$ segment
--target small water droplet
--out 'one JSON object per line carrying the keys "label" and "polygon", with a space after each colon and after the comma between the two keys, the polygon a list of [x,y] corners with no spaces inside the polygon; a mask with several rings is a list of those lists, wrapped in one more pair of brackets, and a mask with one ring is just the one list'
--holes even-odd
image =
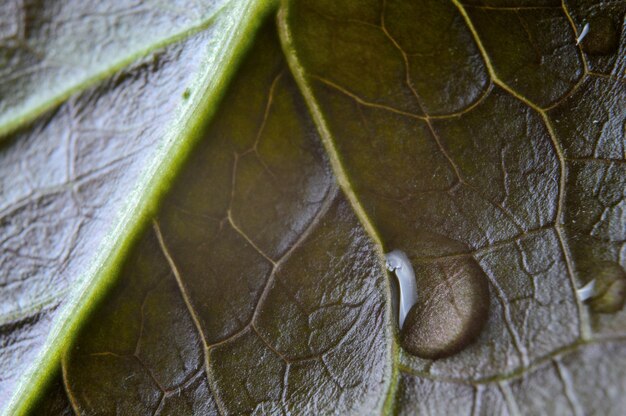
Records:
{"label": "small water droplet", "polygon": [[436,359],[452,355],[462,350],[477,338],[488,318],[489,310],[489,292],[488,279],[479,264],[470,256],[462,258],[449,259],[426,265],[416,266],[420,299],[409,311],[400,335],[400,343],[408,353],[425,358]]}
{"label": "small water droplet", "polygon": [[581,41],[583,51],[592,55],[607,55],[615,52],[619,45],[619,35],[617,26],[611,17],[604,14],[600,14],[589,19],[589,29],[587,34]]}
{"label": "small water droplet", "polygon": [[597,313],[615,313],[623,309],[626,299],[626,273],[622,267],[617,263],[609,261],[605,261],[597,264],[592,269],[588,271],[596,282],[595,287],[595,295],[589,300],[589,304],[592,310]]}

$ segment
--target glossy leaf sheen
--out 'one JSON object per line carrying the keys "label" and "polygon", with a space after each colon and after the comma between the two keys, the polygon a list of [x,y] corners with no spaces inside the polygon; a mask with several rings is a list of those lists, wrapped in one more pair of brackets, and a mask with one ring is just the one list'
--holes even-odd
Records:
{"label": "glossy leaf sheen", "polygon": [[[43,414],[328,414],[462,414],[619,414],[625,405],[626,310],[625,236],[626,142],[623,119],[626,113],[624,2],[539,0],[301,1],[285,1],[277,19],[282,51],[271,19],[260,33],[197,147],[192,151],[155,217],[129,252],[114,286],[85,323],[63,360],[62,371],[43,395],[37,411]],[[420,296],[401,333],[397,333],[393,298],[381,253],[401,249],[412,262]],[[34,138],[14,137],[0,154],[15,162],[22,147],[42,151],[40,130],[27,131]],[[71,101],[40,122],[43,130],[64,120],[64,111],[103,121],[103,116],[87,108],[76,113]],[[599,293],[586,303],[578,301],[575,290],[595,278]],[[116,90],[115,78],[86,96],[97,100]],[[3,331],[8,336],[28,336],[26,325],[39,320],[31,319]],[[16,302],[39,286],[26,281],[14,290]],[[124,87],[127,100],[164,108]],[[19,174],[4,189],[25,193]],[[22,268],[31,258],[4,256]],[[575,43],[585,23],[591,28],[579,46]],[[27,227],[13,225],[23,243]],[[15,250],[42,251],[25,243]],[[71,241],[69,250],[90,249]],[[93,187],[93,199],[105,195]],[[80,217],[67,211],[68,222]],[[40,173],[55,171],[44,164]]]}
{"label": "glossy leaf sheen", "polygon": [[[436,1],[406,2],[388,0],[352,10],[332,2],[292,2],[283,17],[286,42],[294,57],[292,64],[327,142],[363,211],[362,217],[378,231],[386,251],[401,248],[413,262],[422,299],[416,333],[403,335],[405,341],[414,338],[408,349],[426,358],[458,351],[461,342],[466,348],[447,358],[429,362],[401,353],[397,411],[454,414],[463,408],[494,414],[497,401],[510,412],[531,412],[523,406],[549,406],[526,387],[517,387],[518,379],[554,378],[541,384],[551,398],[562,397],[552,413],[589,413],[601,406],[604,382],[590,383],[574,367],[579,362],[560,359],[562,352],[580,349],[580,358],[620,345],[604,345],[602,339],[623,337],[625,312],[616,306],[617,315],[599,317],[578,301],[574,289],[599,276],[592,267],[607,263],[623,273],[625,224],[623,212],[625,177],[623,52],[597,58],[582,53],[575,41],[586,17],[593,13],[605,13],[623,21],[624,4],[588,7],[558,2],[527,5],[514,2],[494,2],[486,5]],[[485,316],[482,309],[465,306],[473,294],[482,292],[479,279],[465,279],[462,288],[454,280],[465,262],[476,263],[489,282],[490,313],[475,343],[467,342],[467,328]],[[623,377],[622,367],[610,365],[593,370],[604,378]],[[619,276],[615,270],[601,276]]]}
{"label": "glossy leaf sheen", "polygon": [[0,137],[22,122],[36,117],[44,111],[54,107],[67,99],[69,95],[95,79],[101,79],[112,75],[116,67],[126,66],[136,58],[161,48],[165,45],[207,27],[212,17],[226,1],[220,0],[179,0],[165,5],[156,0],[121,2],[102,2],[95,0],[67,0],[56,2],[48,2],[44,0],[4,0],[0,12],[0,92]]}

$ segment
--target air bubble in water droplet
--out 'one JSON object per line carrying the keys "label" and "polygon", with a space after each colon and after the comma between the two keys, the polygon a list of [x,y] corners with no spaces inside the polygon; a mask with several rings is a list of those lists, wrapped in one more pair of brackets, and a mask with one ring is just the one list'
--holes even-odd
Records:
{"label": "air bubble in water droplet", "polygon": [[583,51],[591,55],[608,55],[615,52],[619,45],[619,33],[615,23],[611,17],[602,13],[591,18],[588,23],[589,27],[588,32],[584,38],[581,41]]}
{"label": "air bubble in water droplet", "polygon": [[585,38],[589,31],[589,27],[590,27],[589,23],[586,23],[583,28],[579,36],[576,40],[576,43],[577,45],[581,43],[584,38]]}
{"label": "air bubble in water droplet", "polygon": [[395,273],[399,284],[399,302],[398,300],[399,310],[398,316],[399,322],[399,327],[402,329],[406,317],[410,310],[417,301],[417,287],[414,272],[409,260],[403,251],[397,250],[393,250],[385,255],[386,259],[386,265],[388,270]]}

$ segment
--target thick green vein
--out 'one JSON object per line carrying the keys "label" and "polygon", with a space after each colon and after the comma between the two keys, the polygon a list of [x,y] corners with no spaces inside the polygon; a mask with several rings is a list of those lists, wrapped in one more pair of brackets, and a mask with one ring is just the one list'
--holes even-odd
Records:
{"label": "thick green vein", "polygon": [[[293,44],[289,26],[287,22],[288,7],[286,3],[289,0],[283,0],[278,15],[278,25],[280,40],[288,65],[305,100],[328,155],[333,172],[338,182],[348,199],[360,222],[378,249],[378,256],[382,265],[386,270],[382,241],[370,218],[361,204],[346,173],[324,116],[305,77],[305,71],[299,61]],[[392,309],[392,291],[389,280],[385,279],[387,301],[386,316],[388,337],[392,340],[389,346],[389,354],[392,359],[391,370],[387,377],[387,391],[380,410],[381,414],[393,414],[395,405],[395,398],[398,386],[399,370],[399,353]]]}
{"label": "thick green vein", "polygon": [[193,145],[197,140],[217,109],[220,99],[242,56],[254,37],[254,33],[264,17],[273,7],[273,0],[232,1],[220,14],[227,14],[241,18],[215,19],[215,24],[223,25],[224,38],[213,54],[206,57],[202,70],[191,87],[192,91],[204,91],[204,94],[193,94],[187,102],[179,108],[174,121],[169,127],[161,147],[152,163],[145,167],[144,174],[138,181],[138,185],[129,197],[130,202],[121,216],[120,225],[107,236],[96,259],[83,277],[78,280],[84,283],[74,289],[52,328],[32,367],[20,380],[13,396],[3,415],[26,415],[32,410],[45,386],[54,374],[64,350],[71,342],[82,322],[91,313],[98,302],[112,286],[127,253],[144,227],[148,225],[162,196],[185,161]]}

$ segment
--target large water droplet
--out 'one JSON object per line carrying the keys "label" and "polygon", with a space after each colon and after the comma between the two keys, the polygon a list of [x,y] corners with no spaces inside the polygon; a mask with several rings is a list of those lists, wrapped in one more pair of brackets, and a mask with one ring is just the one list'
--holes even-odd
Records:
{"label": "large water droplet", "polygon": [[617,26],[611,17],[607,15],[601,14],[589,18],[589,31],[581,42],[583,51],[592,55],[607,55],[615,52],[619,45],[619,35]]}
{"label": "large water droplet", "polygon": [[606,261],[597,264],[588,271],[590,278],[595,279],[595,294],[589,302],[592,311],[599,313],[614,313],[619,311],[623,308],[626,301],[626,273],[620,265],[614,262]]}
{"label": "large water droplet", "polygon": [[487,278],[483,270],[473,258],[469,257],[449,259],[426,265],[415,266],[420,298],[407,315],[400,337],[402,347],[412,355],[433,359],[442,358],[458,352],[474,341],[480,333],[488,317],[489,309],[489,291]]}

